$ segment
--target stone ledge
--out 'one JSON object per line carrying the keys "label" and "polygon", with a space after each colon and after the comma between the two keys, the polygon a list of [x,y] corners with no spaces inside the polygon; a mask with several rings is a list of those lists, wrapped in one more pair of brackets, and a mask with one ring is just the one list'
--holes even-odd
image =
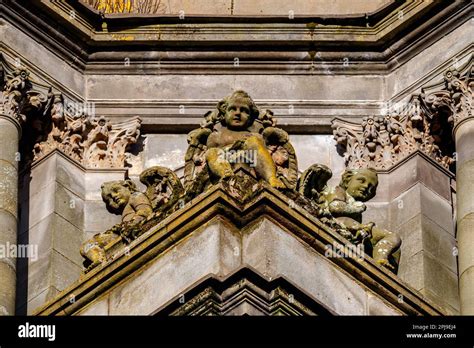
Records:
{"label": "stone ledge", "polygon": [[[207,192],[199,196],[155,226],[131,244],[128,253],[121,252],[116,258],[84,275],[79,280],[36,311],[35,315],[68,315],[77,313],[85,306],[99,297],[104,296],[120,284],[124,284],[134,272],[141,273],[154,259],[170,253],[176,244],[190,236],[201,226],[217,217],[226,220],[238,230],[242,230],[246,226],[264,216],[283,228],[287,236],[298,240],[313,253],[324,255],[325,246],[337,243],[344,245],[349,243],[300,207],[290,208],[289,198],[262,182],[262,191],[251,201],[244,204],[237,202],[224,191],[221,184],[215,186]],[[363,262],[350,258],[326,258],[326,262],[366,287],[405,314],[430,315],[440,315],[444,314],[439,308],[394,275],[376,264],[373,259],[365,255]],[[399,303],[399,295],[403,295],[404,301]],[[69,301],[73,295],[74,301]]]}

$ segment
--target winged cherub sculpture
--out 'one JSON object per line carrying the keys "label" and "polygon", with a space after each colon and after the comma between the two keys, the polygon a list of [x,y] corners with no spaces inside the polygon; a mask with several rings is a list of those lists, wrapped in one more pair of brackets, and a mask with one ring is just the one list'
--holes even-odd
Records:
{"label": "winged cherub sculpture", "polygon": [[185,188],[188,193],[192,192],[196,195],[203,191],[210,185],[220,180],[226,180],[234,175],[234,166],[238,163],[254,171],[257,177],[264,180],[277,189],[292,189],[296,188],[297,166],[295,152],[288,139],[288,134],[280,128],[274,127],[275,123],[271,111],[267,110],[260,111],[250,96],[245,91],[236,91],[219,102],[215,111],[208,113],[201,127],[189,133],[188,138],[189,145],[185,160]]}

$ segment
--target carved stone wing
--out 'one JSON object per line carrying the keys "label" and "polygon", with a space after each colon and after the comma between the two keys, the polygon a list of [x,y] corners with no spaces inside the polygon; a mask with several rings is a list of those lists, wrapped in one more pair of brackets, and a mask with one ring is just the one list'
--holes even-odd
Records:
{"label": "carved stone wing", "polygon": [[165,167],[158,166],[154,166],[143,171],[140,175],[140,180],[147,188],[145,193],[152,205],[153,211],[163,210],[176,202],[181,197],[184,192],[183,187],[177,175],[172,170]]}
{"label": "carved stone wing", "polygon": [[283,130],[277,127],[269,126],[264,129],[262,134],[265,140],[266,145],[270,152],[277,168],[277,176],[285,185],[288,189],[296,189],[298,171],[297,162],[295,151],[289,140],[288,134]]}
{"label": "carved stone wing", "polygon": [[212,132],[210,128],[199,128],[189,132],[187,140],[189,145],[185,157],[184,180],[184,187],[187,192],[196,192],[201,191],[200,184],[205,182],[208,175],[205,157],[205,153],[207,149],[206,145],[207,139]]}
{"label": "carved stone wing", "polygon": [[317,201],[319,197],[319,193],[324,190],[326,186],[328,181],[332,176],[332,172],[329,167],[321,164],[314,164],[304,171],[302,175],[298,181],[297,191],[301,194],[306,197]]}

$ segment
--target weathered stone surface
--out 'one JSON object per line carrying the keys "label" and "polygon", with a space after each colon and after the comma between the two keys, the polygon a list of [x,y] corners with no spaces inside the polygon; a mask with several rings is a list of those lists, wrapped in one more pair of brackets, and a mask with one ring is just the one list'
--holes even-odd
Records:
{"label": "weathered stone surface", "polygon": [[84,200],[80,197],[76,195],[71,191],[60,183],[56,183],[55,188],[55,202],[54,211],[82,231],[84,227]]}
{"label": "weathered stone surface", "polygon": [[450,233],[444,230],[437,224],[428,218],[423,218],[422,221],[423,245],[423,249],[436,259],[440,263],[455,274],[457,274],[457,262],[456,258],[457,254],[456,240]]}
{"label": "weathered stone surface", "polygon": [[474,176],[474,159],[463,163],[463,165],[457,168],[457,179],[456,183],[457,189],[456,199],[457,205],[457,218],[460,222],[465,216],[474,212],[474,200],[471,198],[474,197],[474,186],[472,183],[472,179]]}
{"label": "weathered stone surface", "polygon": [[0,316],[9,315],[14,315],[15,311],[15,294],[16,276],[16,272],[6,262],[0,261],[0,273],[2,280],[0,283]]}
{"label": "weathered stone surface", "polygon": [[105,296],[91,303],[91,305],[84,308],[85,309],[80,312],[80,315],[88,316],[89,315],[109,315],[109,296]]}
{"label": "weathered stone surface", "polygon": [[409,220],[421,212],[420,192],[421,190],[420,184],[417,184],[402,194],[390,203],[389,213],[392,224],[392,226],[396,229],[403,223]]}
{"label": "weathered stone surface", "polygon": [[288,15],[289,11],[293,11],[295,15],[337,15],[356,14],[374,12],[389,2],[386,0],[380,0],[372,1],[358,0],[351,2],[351,6],[347,6],[347,3],[343,0],[334,0],[330,1],[326,0],[315,2],[311,2],[303,0],[297,0],[289,2],[284,0],[261,0],[257,1],[247,0],[240,0],[235,3],[234,15],[255,15],[256,13],[270,15]]}
{"label": "weathered stone surface", "polygon": [[210,273],[220,275],[226,275],[229,271],[226,266],[230,261],[233,269],[240,264],[241,257],[239,251],[234,256],[234,248],[239,249],[239,240],[227,237],[224,242],[221,237],[223,233],[229,233],[229,230],[222,231],[222,222],[216,221],[211,224],[202,228],[182,242],[180,246],[163,255],[141,273],[137,275],[130,281],[112,291],[110,295],[110,314],[114,315],[123,314],[150,314],[175,296],[184,292],[187,287]]}
{"label": "weathered stone surface", "polygon": [[415,289],[419,291],[424,287],[424,255],[422,250],[414,255],[406,257],[402,254],[401,258],[398,272],[398,276],[404,281]]}
{"label": "weathered stone surface", "polygon": [[22,212],[28,213],[29,226],[33,226],[45,218],[49,215],[54,212],[56,199],[55,200],[56,187],[56,183],[57,182],[53,181],[41,189],[34,191],[30,191],[30,196],[29,205],[24,207]]}
{"label": "weathered stone surface", "polygon": [[116,224],[121,222],[121,215],[117,215],[111,214],[107,210],[103,201],[97,201],[86,201],[84,207],[84,230],[88,233],[97,233],[102,232],[110,228]]}
{"label": "weathered stone surface", "polygon": [[[259,99],[288,100],[294,100],[297,94],[299,99],[316,100],[345,100],[349,94],[353,100],[380,100],[383,92],[382,84],[383,78],[376,76],[369,76],[360,77],[356,75],[339,76],[335,75],[291,76],[265,75],[265,78],[260,79],[258,84],[254,75],[222,75],[216,83],[215,76],[205,75],[150,75],[146,76],[126,75],[87,75],[88,94],[95,99],[155,99],[204,99],[211,100],[211,105],[218,101],[223,95],[231,94],[233,90],[244,89],[260,104]],[[174,113],[180,114],[179,105]],[[334,84],[341,87],[337,89],[333,89]],[[229,60],[229,65],[233,65],[233,60]],[[307,88],[313,85],[319,88]],[[186,85],[188,88],[179,88]],[[279,86],[287,86],[283,89]]]}
{"label": "weathered stone surface", "polygon": [[[1,230],[0,237],[0,246],[5,247],[9,245],[15,245],[17,238],[17,220],[12,214],[5,210],[0,209],[0,232]],[[12,269],[16,268],[16,257],[0,257],[0,261],[8,264]]]}
{"label": "weathered stone surface", "polygon": [[[378,226],[389,230],[393,230],[390,219],[389,212],[389,203],[385,203],[375,201],[375,202],[370,201],[365,203],[368,209],[363,213],[363,223],[374,222]],[[377,193],[380,191],[377,189]]]}
{"label": "weathered stone surface", "polygon": [[67,159],[63,155],[57,154],[52,155],[57,157],[56,161],[55,172],[56,181],[58,182],[78,196],[84,199],[84,193],[88,183],[84,182],[86,177],[83,169],[81,168],[75,163]]}
{"label": "weathered stone surface", "polygon": [[430,189],[423,185],[420,185],[420,191],[421,209],[422,213],[444,229],[446,231],[454,236],[454,222],[452,212],[453,212],[451,204],[447,201],[435,193]]}
{"label": "weathered stone surface", "polygon": [[54,76],[55,87],[59,85],[64,89],[72,92],[72,94],[84,96],[85,92],[84,76],[78,71],[73,68],[68,62],[53,54],[43,45],[32,38],[12,24],[5,22],[1,27],[3,31],[4,44],[19,55],[17,57],[27,57],[28,61],[50,76]]}
{"label": "weathered stone surface", "polygon": [[52,273],[52,257],[51,259],[52,248],[47,250],[39,250],[38,259],[34,261],[32,260],[29,261],[28,270],[28,291],[27,300],[29,301],[37,296],[49,287],[53,285],[51,277]]}
{"label": "weathered stone surface", "polygon": [[[243,261],[270,279],[280,274],[298,286],[304,289],[318,301],[324,304],[336,313],[344,315],[364,315],[367,302],[367,297],[365,292],[358,284],[353,282],[344,274],[329,264],[327,260],[309,250],[294,238],[289,235],[274,223],[266,219],[262,219],[249,231],[243,235]],[[334,289],[338,289],[337,293]]]}
{"label": "weathered stone surface", "polygon": [[401,259],[400,264],[404,263],[411,257],[423,250],[423,231],[422,224],[423,220],[428,218],[418,214],[406,222],[400,225],[396,230],[403,242],[401,246]]}
{"label": "weathered stone surface", "polygon": [[84,236],[83,231],[79,229],[68,221],[63,218],[60,215],[56,214],[54,216],[54,227],[52,237],[54,250],[66,257],[80,268],[82,268],[82,258],[79,251],[81,245],[84,240]]}
{"label": "weathered stone surface", "polygon": [[379,298],[368,292],[367,294],[368,298],[367,303],[367,315],[384,315],[389,316],[398,315],[402,315],[399,311],[393,308],[389,305]]}
{"label": "weathered stone surface", "polygon": [[336,186],[339,184],[340,177],[345,169],[344,160],[336,151],[336,144],[332,136],[328,135],[321,135],[291,135],[291,141],[295,149],[298,160],[298,166],[300,171],[302,172],[314,163],[319,163],[327,165],[332,170],[333,174],[332,178],[328,182],[329,185]]}
{"label": "weathered stone surface", "polygon": [[467,314],[472,313],[474,306],[474,293],[472,290],[474,286],[474,267],[471,266],[470,268],[464,271],[463,276],[459,280],[459,287],[461,302],[461,314]]}
{"label": "weathered stone surface", "polygon": [[102,201],[101,192],[101,186],[105,181],[123,180],[125,177],[125,169],[109,170],[95,170],[91,169],[83,174],[85,179],[85,186],[81,192],[85,192],[85,199],[88,201]]}
{"label": "weathered stone surface", "polygon": [[465,162],[470,161],[474,158],[474,152],[472,135],[474,131],[474,122],[464,122],[456,128],[455,138],[456,137],[457,168],[461,168],[461,167]]}
{"label": "weathered stone surface", "polygon": [[[474,28],[471,22],[467,21],[454,30],[448,33],[438,40],[424,49],[422,54],[419,54],[413,57],[408,64],[404,64],[397,67],[392,74],[388,75],[386,81],[386,97],[398,100],[402,99],[404,95],[414,91],[420,83],[438,82],[439,77],[432,74],[434,68],[440,66],[447,67],[455,65],[460,67],[471,56],[466,48],[470,43],[465,41],[465,37],[472,37],[474,33]],[[453,52],[464,53],[461,55],[453,54]]]}
{"label": "weathered stone surface", "polygon": [[59,291],[53,287],[52,286],[47,288],[30,300],[28,301],[27,306],[27,315],[32,315],[35,309],[42,305],[44,303],[49,299],[53,297],[59,293]]}
{"label": "weathered stone surface", "polygon": [[18,168],[18,163],[20,159],[20,155],[18,151],[19,131],[18,127],[11,121],[5,119],[0,116],[0,159],[9,163],[16,168]]}
{"label": "weathered stone surface", "polygon": [[470,252],[471,251],[470,247],[474,244],[474,213],[469,213],[471,214],[466,215],[463,219],[458,221],[458,230],[461,230],[465,233],[458,234],[458,241],[459,249],[462,249],[463,255],[459,259],[459,274],[460,276],[469,268],[474,266],[474,253]]}
{"label": "weathered stone surface", "polygon": [[51,283],[57,290],[61,291],[63,290],[74,282],[74,280],[78,279],[81,274],[82,270],[81,266],[76,264],[66,257],[60,253],[55,250],[53,250],[51,254],[52,269],[51,278],[52,276]]}
{"label": "weathered stone surface", "polygon": [[428,253],[424,253],[424,272],[425,284],[424,289],[430,290],[435,296],[431,298],[442,306],[446,303],[456,309],[459,309],[459,298],[458,279],[457,274],[449,270]]}
{"label": "weathered stone surface", "polygon": [[386,173],[379,173],[380,180],[377,194],[373,201],[387,202],[392,200],[408,190],[417,183],[421,183],[442,197],[449,202],[451,201],[451,194],[449,177],[433,164],[428,162],[422,155],[416,154],[393,171]]}
{"label": "weathered stone surface", "polygon": [[0,209],[4,209],[10,213],[17,218],[17,210],[18,188],[17,189],[18,181],[17,177],[18,175],[17,169],[13,165],[9,163],[4,161],[0,161]]}
{"label": "weathered stone surface", "polygon": [[185,136],[174,134],[149,134],[146,138],[146,143],[144,157],[144,168],[148,168],[157,165],[167,167],[174,170],[180,167],[184,166],[184,159],[186,150],[188,146]]}

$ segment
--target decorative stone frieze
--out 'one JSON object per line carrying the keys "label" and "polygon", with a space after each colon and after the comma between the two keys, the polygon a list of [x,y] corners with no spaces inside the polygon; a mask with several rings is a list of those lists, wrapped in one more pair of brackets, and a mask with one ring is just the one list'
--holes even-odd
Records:
{"label": "decorative stone frieze", "polygon": [[2,90],[0,108],[0,113],[10,117],[24,127],[28,136],[23,140],[26,152],[32,149],[33,155],[26,154],[26,163],[39,160],[54,150],[58,149],[87,168],[120,168],[125,166],[128,146],[136,142],[140,134],[141,119],[137,117],[118,123],[112,123],[104,117],[88,113],[82,108],[68,108],[64,96],[60,93],[53,92],[52,88],[33,81],[28,70],[24,67],[11,65],[0,55],[0,79],[2,83]]}
{"label": "decorative stone frieze", "polygon": [[332,123],[333,133],[340,152],[344,156],[347,167],[354,168],[372,167],[379,170],[389,169],[417,150],[428,155],[442,166],[449,169],[455,160],[454,149],[454,143],[452,135],[453,130],[461,121],[473,117],[473,65],[471,60],[460,70],[450,69],[444,75],[444,84],[439,84],[423,88],[420,95],[413,95],[405,108],[399,112],[389,113],[383,117],[371,116],[363,118],[362,123],[354,123],[336,118]]}
{"label": "decorative stone frieze", "polygon": [[410,102],[407,112],[400,114],[389,114],[384,117],[374,116],[364,117],[361,124],[354,123],[339,119],[335,119],[332,123],[333,132],[339,151],[344,157],[347,168],[360,168],[371,167],[378,170],[389,169],[416,151],[421,151],[437,161],[441,166],[448,168],[454,162],[453,153],[444,153],[440,147],[441,140],[434,130],[439,128],[431,123],[433,119],[427,116],[425,109],[421,105],[420,97],[414,97]]}

